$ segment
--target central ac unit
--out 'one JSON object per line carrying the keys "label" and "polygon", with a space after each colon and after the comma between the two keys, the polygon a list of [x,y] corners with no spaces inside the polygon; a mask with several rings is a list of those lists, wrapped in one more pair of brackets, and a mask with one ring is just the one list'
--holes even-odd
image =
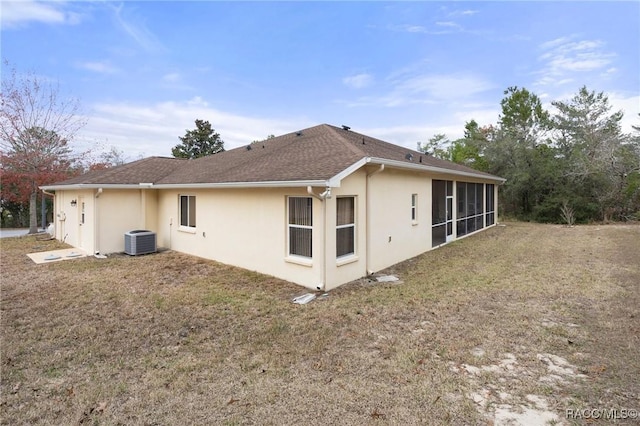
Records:
{"label": "central ac unit", "polygon": [[139,255],[157,252],[156,239],[156,235],[154,232],[147,230],[132,230],[124,234],[125,240],[125,253],[129,255]]}

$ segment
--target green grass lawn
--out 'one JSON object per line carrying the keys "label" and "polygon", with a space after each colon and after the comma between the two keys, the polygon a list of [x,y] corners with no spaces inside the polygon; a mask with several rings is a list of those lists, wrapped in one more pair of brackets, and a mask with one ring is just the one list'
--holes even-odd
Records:
{"label": "green grass lawn", "polygon": [[365,280],[347,284],[304,306],[292,304],[290,299],[308,290],[274,278],[171,251],[136,258],[117,254],[106,259],[86,258],[41,265],[32,264],[26,253],[66,247],[58,242],[29,237],[1,239],[1,348],[0,417],[2,424],[232,424],[487,424],[527,410],[571,424],[564,416],[567,409],[640,409],[640,225],[619,225],[566,227],[513,222],[493,228],[396,265],[387,271],[398,275],[403,283],[371,284]]}

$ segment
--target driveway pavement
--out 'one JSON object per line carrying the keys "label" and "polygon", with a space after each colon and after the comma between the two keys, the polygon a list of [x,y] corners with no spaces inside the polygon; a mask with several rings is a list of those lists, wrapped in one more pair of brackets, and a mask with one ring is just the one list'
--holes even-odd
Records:
{"label": "driveway pavement", "polygon": [[0,229],[0,238],[15,237],[16,237],[29,234],[28,233],[28,228],[23,228],[25,229]]}

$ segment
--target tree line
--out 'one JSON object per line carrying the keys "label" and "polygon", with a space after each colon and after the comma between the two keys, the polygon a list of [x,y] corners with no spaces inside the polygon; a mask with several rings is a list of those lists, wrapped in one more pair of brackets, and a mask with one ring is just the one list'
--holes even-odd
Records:
{"label": "tree line", "polygon": [[[29,227],[29,234],[38,232],[39,225],[44,228],[53,215],[51,198],[39,190],[40,186],[62,181],[89,171],[100,170],[123,164],[129,160],[124,152],[114,147],[101,152],[97,146],[82,153],[72,149],[71,143],[86,121],[80,110],[80,104],[77,98],[63,96],[56,83],[40,77],[33,72],[19,73],[7,61],[3,61],[2,89],[0,93],[0,227]],[[186,130],[185,136],[179,137],[181,143],[172,149],[173,156],[179,158],[196,158],[224,151],[224,142],[208,121],[197,119],[195,130]]]}
{"label": "tree line", "polygon": [[463,137],[452,142],[443,134],[434,135],[427,143],[418,143],[418,149],[428,154],[500,176],[508,179],[500,189],[500,214],[518,219],[552,223],[621,220],[640,220],[640,127],[634,125],[632,134],[625,134],[621,129],[622,111],[613,111],[606,94],[589,90],[584,86],[569,100],[552,102],[553,113],[544,108],[538,96],[524,88],[508,87],[500,104],[501,110],[497,124],[480,126],[474,119],[466,123]]}
{"label": "tree line", "polygon": [[[428,154],[500,176],[508,179],[499,192],[501,214],[524,220],[547,222],[585,222],[597,220],[640,220],[640,127],[634,126],[634,134],[624,134],[621,129],[622,112],[612,112],[606,94],[589,91],[585,86],[570,100],[552,102],[554,113],[545,110],[538,96],[523,88],[511,87],[504,92],[498,124],[480,126],[474,119],[466,123],[463,137],[454,141],[441,134],[433,136],[427,143],[418,143],[418,149]],[[74,152],[69,144],[86,122],[81,114],[78,99],[61,97],[57,85],[32,73],[20,74],[12,69],[3,73],[0,116],[0,226],[29,226],[31,234],[38,231],[38,208],[43,212],[42,226],[46,224],[44,212],[48,210],[51,218],[51,201],[39,190],[40,186],[64,180],[90,170],[103,169],[127,162],[123,152],[113,147],[108,151],[97,154],[90,152]],[[224,151],[224,142],[208,121],[196,119],[196,129],[188,130],[172,150],[173,157],[196,158]]]}

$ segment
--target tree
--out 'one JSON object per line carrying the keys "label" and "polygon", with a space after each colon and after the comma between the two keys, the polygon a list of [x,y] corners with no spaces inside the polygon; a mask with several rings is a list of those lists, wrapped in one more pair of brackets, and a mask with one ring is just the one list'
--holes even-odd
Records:
{"label": "tree", "polygon": [[[25,195],[29,193],[30,233],[37,233],[37,198],[38,186],[51,183],[66,177],[73,172],[71,165],[74,161],[69,144],[79,130],[87,123],[79,113],[79,102],[74,98],[61,98],[58,85],[42,79],[31,73],[18,75],[14,67],[9,73],[9,77],[2,80],[0,119],[0,149],[2,168],[1,198],[20,202],[24,202]],[[2,65],[9,67],[8,61]]]}
{"label": "tree", "polygon": [[124,164],[129,161],[127,157],[123,151],[112,145],[107,151],[100,153],[97,159],[95,158],[86,166],[90,171],[97,170],[102,170],[117,166]]}
{"label": "tree", "polygon": [[575,201],[587,205],[591,205],[597,219],[625,218],[634,208],[635,191],[633,190],[636,175],[640,170],[640,162],[637,155],[638,139],[622,133],[620,122],[623,117],[622,111],[612,112],[607,96],[602,92],[589,91],[584,85],[574,97],[567,101],[551,102],[558,112],[553,116],[554,140],[564,164],[564,177],[572,187]]}
{"label": "tree", "polygon": [[172,150],[172,155],[177,158],[185,158],[192,159],[215,154],[224,151],[224,143],[219,134],[215,132],[210,123],[207,121],[195,119],[196,129],[192,130],[187,130],[185,136],[179,137],[181,144],[176,145]]}
{"label": "tree", "polygon": [[484,154],[488,141],[487,136],[492,131],[491,127],[480,128],[477,122],[473,119],[465,124],[465,128],[464,137],[453,142],[449,148],[450,158],[454,163],[462,164],[480,171],[487,171],[489,166]]}
{"label": "tree", "polygon": [[256,144],[267,141],[268,140],[275,138],[275,135],[271,134],[269,134],[265,139],[259,140],[254,140],[250,143],[252,144]]}
{"label": "tree", "polygon": [[521,218],[530,218],[535,205],[542,201],[545,192],[536,190],[547,177],[539,174],[540,170],[549,170],[546,166],[540,167],[539,160],[549,158],[547,147],[543,139],[548,127],[549,113],[543,109],[539,97],[524,88],[510,87],[504,92],[505,97],[501,102],[502,111],[499,122],[484,153],[490,165],[489,171],[507,179],[502,192],[503,200],[503,207],[505,212]]}
{"label": "tree", "polygon": [[449,149],[451,142],[445,134],[436,134],[425,143],[417,142],[417,150],[424,153],[440,159],[450,160],[450,154]]}

